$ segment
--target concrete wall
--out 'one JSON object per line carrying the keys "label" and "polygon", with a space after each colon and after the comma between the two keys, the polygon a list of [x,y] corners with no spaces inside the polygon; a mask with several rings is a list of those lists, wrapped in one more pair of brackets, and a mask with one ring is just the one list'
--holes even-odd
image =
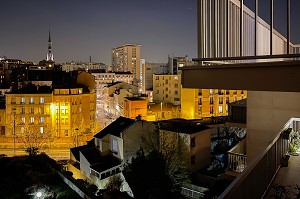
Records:
{"label": "concrete wall", "polygon": [[193,172],[198,170],[210,164],[210,160],[211,152],[210,154],[211,148],[211,129],[209,129],[196,133],[190,135],[190,139],[195,138],[195,146],[190,148],[191,156],[194,155],[195,155],[196,160],[195,162],[196,164],[195,165],[191,165],[191,171]]}
{"label": "concrete wall", "polygon": [[247,160],[250,161],[254,159],[256,155],[260,154],[268,145],[275,137],[284,125],[292,117],[300,117],[300,93],[294,92],[277,92],[255,91],[248,91],[247,118]]}
{"label": "concrete wall", "polygon": [[80,151],[80,170],[82,174],[88,178],[90,178],[90,165],[88,161],[86,159],[82,154]]}

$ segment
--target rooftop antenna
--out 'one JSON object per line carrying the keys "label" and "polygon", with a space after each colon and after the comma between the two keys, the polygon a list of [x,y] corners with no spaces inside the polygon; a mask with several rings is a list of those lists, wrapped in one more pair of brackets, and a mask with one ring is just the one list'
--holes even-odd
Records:
{"label": "rooftop antenna", "polygon": [[89,61],[91,64],[91,56],[89,56]]}

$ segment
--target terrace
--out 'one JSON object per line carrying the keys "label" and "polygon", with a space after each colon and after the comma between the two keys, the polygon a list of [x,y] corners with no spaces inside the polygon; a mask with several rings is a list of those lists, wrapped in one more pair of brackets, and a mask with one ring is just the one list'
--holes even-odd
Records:
{"label": "terrace", "polygon": [[289,141],[283,138],[282,132],[288,128],[293,128],[294,131],[300,131],[300,119],[295,117],[300,116],[300,108],[299,104],[300,96],[300,67],[299,54],[291,55],[273,55],[241,57],[194,59],[199,63],[192,66],[183,67],[182,79],[183,87],[188,88],[243,90],[248,90],[247,111],[247,133],[246,143],[241,143],[234,148],[228,154],[228,170],[233,176],[237,176],[235,179],[218,198],[260,198],[268,196],[274,183],[295,186],[296,183],[300,184],[299,171],[300,158],[291,156],[288,167],[281,167],[282,157],[288,153]]}

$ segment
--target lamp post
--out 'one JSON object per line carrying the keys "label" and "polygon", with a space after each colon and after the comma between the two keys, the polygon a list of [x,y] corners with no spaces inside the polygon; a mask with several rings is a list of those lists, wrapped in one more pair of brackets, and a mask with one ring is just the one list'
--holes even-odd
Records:
{"label": "lamp post", "polygon": [[15,130],[16,122],[15,124],[16,117],[15,119],[16,113],[16,108],[14,108],[12,109],[14,122],[13,125],[13,131],[14,145],[14,156],[16,156],[16,134]]}

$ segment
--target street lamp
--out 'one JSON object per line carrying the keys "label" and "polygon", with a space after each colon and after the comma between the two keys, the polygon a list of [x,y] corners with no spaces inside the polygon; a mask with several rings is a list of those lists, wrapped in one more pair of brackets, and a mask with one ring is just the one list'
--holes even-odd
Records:
{"label": "street lamp", "polygon": [[14,121],[13,126],[13,131],[14,145],[14,156],[16,156],[16,134],[15,130],[16,122],[15,124],[16,116],[16,108],[14,108],[12,109]]}
{"label": "street lamp", "polygon": [[42,194],[42,191],[41,193],[40,191],[36,193],[36,195],[38,199],[41,198]]}

